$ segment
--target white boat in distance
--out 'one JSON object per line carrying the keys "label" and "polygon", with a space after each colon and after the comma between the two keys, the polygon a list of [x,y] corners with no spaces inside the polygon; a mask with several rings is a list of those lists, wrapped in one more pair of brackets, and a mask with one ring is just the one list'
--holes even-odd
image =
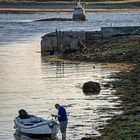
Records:
{"label": "white boat in distance", "polygon": [[85,10],[80,3],[80,0],[77,2],[77,6],[74,8],[73,15],[73,20],[86,20],[86,17]]}
{"label": "white boat in distance", "polygon": [[33,116],[30,118],[32,121],[30,121],[27,119],[21,119],[18,117],[17,116],[14,120],[14,128],[16,131],[16,133],[19,133],[27,136],[32,138],[36,138],[49,137],[56,136],[57,132],[58,134],[59,128],[59,124],[54,120],[46,120],[39,117]]}

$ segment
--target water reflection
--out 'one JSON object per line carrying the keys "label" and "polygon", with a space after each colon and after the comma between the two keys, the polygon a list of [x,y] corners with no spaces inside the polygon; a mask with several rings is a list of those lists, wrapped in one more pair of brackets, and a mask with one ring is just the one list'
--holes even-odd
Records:
{"label": "water reflection", "polygon": [[15,132],[14,135],[14,140],[58,140],[58,137],[57,136],[50,138],[45,137],[41,138],[32,138],[25,135],[18,133],[20,132]]}
{"label": "water reflection", "polygon": [[64,72],[65,68],[65,64],[67,64],[63,61],[58,61],[54,62],[56,61],[50,61],[52,62],[48,61],[48,60],[47,56],[41,55],[41,60],[42,64],[47,65],[49,64],[50,66],[54,67],[54,71],[56,71],[56,77],[54,78],[63,78],[64,76],[65,70]]}
{"label": "water reflection", "polygon": [[57,62],[56,65],[56,77],[59,78],[64,77],[64,62]]}

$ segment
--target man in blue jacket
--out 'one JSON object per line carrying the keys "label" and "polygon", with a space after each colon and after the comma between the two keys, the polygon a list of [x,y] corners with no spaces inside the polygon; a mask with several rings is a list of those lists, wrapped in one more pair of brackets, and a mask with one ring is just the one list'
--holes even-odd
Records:
{"label": "man in blue jacket", "polygon": [[66,131],[68,122],[67,113],[64,107],[63,107],[59,104],[55,104],[55,107],[58,111],[58,115],[56,115],[52,114],[53,117],[58,118],[58,120],[60,124],[60,129],[62,136],[62,140],[66,140]]}

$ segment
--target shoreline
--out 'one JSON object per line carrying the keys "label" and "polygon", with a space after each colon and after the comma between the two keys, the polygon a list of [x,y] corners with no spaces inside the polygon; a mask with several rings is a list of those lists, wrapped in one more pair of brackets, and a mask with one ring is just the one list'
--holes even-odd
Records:
{"label": "shoreline", "polygon": [[[63,57],[69,60],[70,58],[74,61],[78,60],[82,60],[86,62],[91,62],[104,63],[107,68],[115,69],[120,72],[118,72],[114,75],[111,76],[117,80],[113,81],[110,81],[107,85],[108,88],[111,88],[116,90],[115,94],[119,97],[119,100],[121,100],[120,110],[124,112],[120,115],[116,115],[109,120],[107,121],[107,125],[105,125],[103,129],[101,128],[98,129],[101,134],[101,136],[91,136],[82,138],[81,140],[112,140],[125,139],[123,140],[132,139],[136,139],[140,138],[140,113],[139,109],[140,105],[139,100],[140,100],[140,96],[139,92],[140,88],[140,52],[140,45],[139,47],[140,41],[140,35],[129,36],[125,35],[127,36],[123,36],[113,37],[108,40],[104,41],[99,44],[90,44],[91,50],[90,52],[75,54],[69,56]],[[98,52],[95,51],[94,48],[99,47],[100,45],[100,51]]]}
{"label": "shoreline", "polygon": [[[24,14],[43,13],[50,13],[48,12],[54,13],[59,12],[57,13],[64,12],[73,12],[73,10],[76,5],[76,3],[72,2],[71,3],[65,2],[47,2],[43,3],[39,2],[38,3],[32,2],[0,2],[0,13],[7,14],[11,13]],[[133,2],[131,3],[119,3],[113,4],[115,3],[107,4],[98,4],[100,3],[90,4],[84,5],[85,11],[86,13],[90,12],[97,13],[103,13],[120,12],[140,12],[140,2]]]}
{"label": "shoreline", "polygon": [[[0,8],[0,14],[35,14],[50,13],[69,13],[73,12],[73,9],[34,9],[18,8]],[[123,12],[132,13],[140,13],[140,9],[85,9],[85,12],[88,13],[119,13]]]}
{"label": "shoreline", "polygon": [[[59,56],[55,58],[55,61],[61,61],[68,60],[79,63],[82,62],[90,62],[101,63],[103,64],[105,68],[109,68],[117,70],[116,74],[111,76],[111,78],[117,79],[115,81],[111,81],[106,85],[107,87],[105,88],[111,88],[117,90],[114,94],[118,96],[120,98],[117,100],[121,101],[121,105],[118,106],[118,109],[123,112],[122,114],[118,115],[116,115],[107,121],[107,123],[104,127],[103,129],[99,127],[99,129],[98,129],[101,134],[101,136],[86,136],[81,139],[82,140],[118,140],[125,139],[123,140],[132,139],[136,139],[140,138],[140,113],[139,109],[140,105],[139,100],[140,100],[140,96],[139,92],[140,88],[140,52],[140,45],[139,47],[140,41],[140,35],[133,35],[127,36],[128,35],[124,36],[113,37],[107,40],[102,41],[101,40],[100,45],[95,43],[87,45],[89,45],[86,47],[90,47],[90,51],[84,52],[75,53],[60,57]],[[96,47],[99,47],[100,51],[96,53]]]}

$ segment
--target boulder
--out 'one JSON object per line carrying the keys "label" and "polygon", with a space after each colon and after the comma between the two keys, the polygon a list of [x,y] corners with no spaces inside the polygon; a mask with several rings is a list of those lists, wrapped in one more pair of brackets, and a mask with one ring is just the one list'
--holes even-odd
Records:
{"label": "boulder", "polygon": [[82,87],[83,92],[86,94],[96,94],[100,93],[101,88],[99,83],[97,82],[90,81],[85,83],[84,83]]}

